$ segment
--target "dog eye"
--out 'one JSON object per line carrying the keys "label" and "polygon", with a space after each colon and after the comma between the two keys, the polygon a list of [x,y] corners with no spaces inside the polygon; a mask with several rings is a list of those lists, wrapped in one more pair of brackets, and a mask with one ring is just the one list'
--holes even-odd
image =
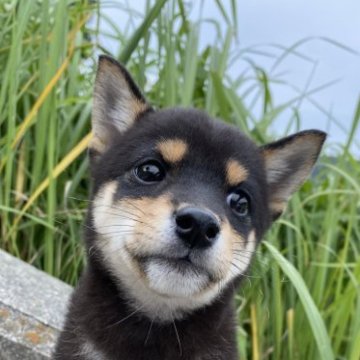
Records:
{"label": "dog eye", "polygon": [[165,176],[165,171],[163,167],[159,162],[154,160],[150,160],[138,166],[134,169],[135,174],[137,178],[144,182],[151,183],[155,182],[159,182],[163,180]]}
{"label": "dog eye", "polygon": [[234,212],[237,215],[243,217],[248,215],[250,209],[248,196],[242,191],[240,190],[234,190],[234,191],[230,193],[227,197],[227,202],[230,207]]}

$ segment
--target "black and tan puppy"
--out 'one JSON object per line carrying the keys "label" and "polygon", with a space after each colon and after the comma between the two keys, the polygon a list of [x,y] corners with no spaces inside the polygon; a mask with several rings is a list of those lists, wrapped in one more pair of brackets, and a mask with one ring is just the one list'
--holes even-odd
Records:
{"label": "black and tan puppy", "polygon": [[272,221],[281,214],[289,197],[308,176],[317,158],[326,135],[316,130],[304,131],[263,147],[258,147],[236,128],[215,120],[199,110],[169,109],[155,111],[147,102],[124,68],[111,58],[101,57],[96,80],[92,123],[94,136],[90,148],[91,168],[94,185],[87,221],[85,238],[88,257],[87,267],[72,297],[66,322],[55,352],[55,359],[188,360],[233,360],[238,359],[235,332],[234,291],[247,271],[258,243]]}

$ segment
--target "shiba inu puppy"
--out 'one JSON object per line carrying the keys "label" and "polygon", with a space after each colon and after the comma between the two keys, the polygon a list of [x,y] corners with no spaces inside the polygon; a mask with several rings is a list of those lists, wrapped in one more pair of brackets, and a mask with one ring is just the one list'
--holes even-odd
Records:
{"label": "shiba inu puppy", "polygon": [[113,59],[101,55],[95,85],[92,122],[93,136],[89,151],[93,184],[93,190],[86,223],[85,238],[88,261],[86,269],[72,297],[64,329],[59,339],[54,355],[55,359],[192,360],[234,360],[238,358],[235,334],[236,323],[233,299],[236,288],[247,273],[251,259],[262,237],[273,221],[282,213],[289,198],[307,178],[318,156],[326,135],[318,130],[303,131],[260,148],[236,128],[211,118],[199,110],[178,108],[155,110],[147,102],[125,69]]}

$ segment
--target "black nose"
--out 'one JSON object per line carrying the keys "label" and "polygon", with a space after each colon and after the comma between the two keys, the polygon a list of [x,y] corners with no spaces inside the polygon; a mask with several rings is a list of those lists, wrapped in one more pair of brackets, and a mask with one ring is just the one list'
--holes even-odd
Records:
{"label": "black nose", "polygon": [[178,211],[175,216],[176,226],[176,231],[181,240],[190,248],[205,248],[211,246],[217,238],[220,231],[219,221],[210,213],[195,207],[187,207]]}

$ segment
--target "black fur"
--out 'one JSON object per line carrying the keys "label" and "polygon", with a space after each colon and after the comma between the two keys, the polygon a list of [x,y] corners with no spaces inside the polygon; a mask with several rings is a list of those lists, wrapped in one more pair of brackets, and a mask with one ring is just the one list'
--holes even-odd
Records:
{"label": "black fur", "polygon": [[78,333],[85,333],[109,359],[148,360],[192,359],[211,360],[220,359],[233,360],[237,359],[235,332],[235,321],[233,305],[233,287],[227,289],[214,304],[203,309],[198,310],[183,321],[175,321],[175,325],[171,323],[163,324],[153,323],[145,317],[137,314],[130,316],[135,311],[128,306],[123,296],[114,284],[114,281],[102,266],[92,261],[85,272],[73,297],[69,311],[71,315],[68,319],[64,330],[58,344],[55,359],[87,359],[73,355],[79,352],[78,343]]}
{"label": "black fur", "polygon": [[[171,193],[174,201],[195,203],[208,208],[222,218],[227,218],[233,229],[246,238],[251,229],[255,229],[258,242],[270,225],[272,217],[269,208],[269,198],[263,154],[263,149],[259,148],[236,128],[214,120],[199,110],[169,109],[158,111],[147,111],[137,117],[136,124],[123,133],[117,135],[100,160],[92,161],[93,199],[103,184],[113,180],[118,181],[117,198],[157,197],[165,192]],[[238,360],[235,332],[236,320],[233,299],[235,290],[241,281],[241,275],[232,281],[212,303],[190,313],[183,319],[165,323],[153,322],[145,315],[136,311],[128,304],[124,290],[108,269],[105,262],[92,248],[97,240],[93,225],[93,213],[90,205],[85,228],[85,240],[88,257],[88,265],[72,297],[65,326],[57,345],[54,358],[59,360],[90,359],[79,355],[81,340],[85,335],[107,359],[140,360]],[[167,168],[168,174],[167,180],[157,186],[145,187],[131,181],[131,172],[138,162],[147,157],[160,157],[153,148],[158,140],[173,138],[185,140],[191,150],[176,169]],[[246,221],[239,221],[225,202],[226,195],[230,190],[226,184],[225,165],[230,158],[237,160],[248,170],[249,176],[241,186],[251,198],[251,217]],[[293,140],[289,138],[267,147],[272,149],[285,146]],[[139,99],[144,99],[135,84],[131,89]],[[319,137],[323,140],[324,136],[321,132],[314,132]],[[127,81],[133,84],[129,75],[125,72]],[[296,169],[297,164],[289,164]],[[126,71],[120,66],[121,73]]]}

